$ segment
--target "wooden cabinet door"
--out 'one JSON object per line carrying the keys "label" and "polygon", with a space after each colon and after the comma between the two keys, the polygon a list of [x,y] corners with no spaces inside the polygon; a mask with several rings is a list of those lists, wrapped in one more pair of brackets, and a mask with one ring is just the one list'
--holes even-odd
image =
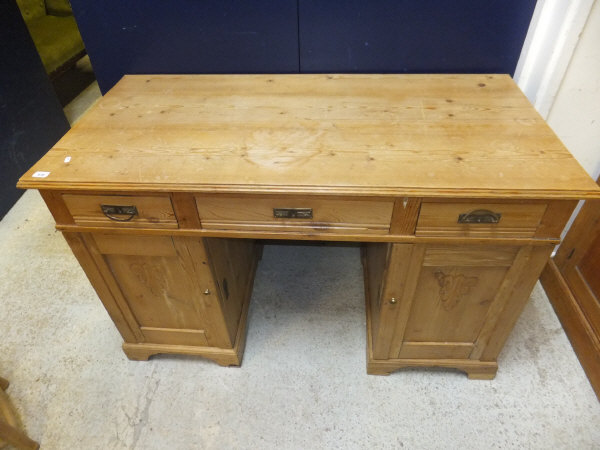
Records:
{"label": "wooden cabinet door", "polygon": [[371,305],[373,353],[374,359],[473,359],[487,361],[495,360],[524,305],[551,251],[551,246],[520,246],[405,244],[373,245],[367,249],[367,263],[373,267],[380,266],[381,280],[373,279],[370,296],[379,300]]}
{"label": "wooden cabinet door", "polygon": [[545,269],[541,280],[544,288],[594,389],[600,400],[600,200],[587,200],[581,209],[553,259]]}
{"label": "wooden cabinet door", "polygon": [[[191,237],[132,235],[103,233],[77,234],[66,233],[67,239],[126,342],[218,347],[231,349],[234,343],[252,258],[251,242],[242,240],[238,243],[212,242],[212,247],[218,246],[217,253],[233,246],[230,252],[221,255],[225,262],[218,261],[215,265],[209,257],[207,240]],[[235,257],[230,265],[226,261],[229,256]]]}
{"label": "wooden cabinet door", "polygon": [[588,200],[582,208],[559,249],[555,258],[555,263],[567,282],[574,297],[584,313],[596,336],[600,336],[600,200]]}

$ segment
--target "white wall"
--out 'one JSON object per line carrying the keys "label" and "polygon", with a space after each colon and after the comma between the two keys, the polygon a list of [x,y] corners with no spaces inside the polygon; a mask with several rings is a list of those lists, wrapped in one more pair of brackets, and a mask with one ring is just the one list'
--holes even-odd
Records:
{"label": "white wall", "polygon": [[571,152],[592,177],[596,179],[600,173],[600,1],[596,0],[592,8],[552,106],[547,119],[548,123]]}

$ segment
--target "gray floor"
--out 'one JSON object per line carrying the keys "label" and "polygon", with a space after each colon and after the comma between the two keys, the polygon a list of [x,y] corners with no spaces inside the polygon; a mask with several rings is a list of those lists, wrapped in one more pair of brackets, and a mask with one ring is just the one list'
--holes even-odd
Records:
{"label": "gray floor", "polygon": [[0,224],[0,374],[12,381],[9,392],[31,436],[41,442],[43,449],[191,449],[424,448],[540,448],[591,449],[600,447],[600,406],[542,289],[538,285],[499,359],[500,370],[494,381],[469,381],[463,373],[440,370],[404,370],[385,377],[365,375],[365,326],[363,288],[357,247],[267,246],[258,271],[250,310],[247,346],[242,368],[223,368],[201,358],[160,356],[145,362],[129,362],[120,349],[121,339],[60,234],[54,230],[53,221],[37,192],[27,192]]}
{"label": "gray floor", "polygon": [[99,87],[97,82],[93,82],[73,101],[64,108],[64,112],[67,118],[72,125],[82,116],[85,111],[99,99],[101,95]]}

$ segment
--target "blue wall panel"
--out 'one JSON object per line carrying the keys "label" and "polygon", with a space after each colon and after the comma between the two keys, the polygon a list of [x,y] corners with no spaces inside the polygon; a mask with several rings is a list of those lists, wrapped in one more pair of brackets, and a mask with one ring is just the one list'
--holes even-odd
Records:
{"label": "blue wall panel", "polygon": [[535,5],[535,0],[340,0],[333,1],[313,0],[299,0],[300,48],[300,68],[302,72],[324,72],[471,73],[514,73]]}
{"label": "blue wall panel", "polygon": [[297,0],[169,0],[105,0],[92,2],[85,0],[71,0],[72,7],[101,89],[104,93],[126,73],[279,73],[298,72]]}
{"label": "blue wall panel", "polygon": [[70,127],[54,91],[16,3],[12,0],[0,1],[0,58],[2,64],[0,70],[0,220],[24,192],[15,186],[18,179],[60,139]]}
{"label": "blue wall panel", "polygon": [[70,0],[102,91],[106,92],[124,73],[279,73],[302,72],[435,72],[450,73],[487,72],[514,73],[535,5],[535,0],[334,0],[253,0],[106,0],[100,1]]}

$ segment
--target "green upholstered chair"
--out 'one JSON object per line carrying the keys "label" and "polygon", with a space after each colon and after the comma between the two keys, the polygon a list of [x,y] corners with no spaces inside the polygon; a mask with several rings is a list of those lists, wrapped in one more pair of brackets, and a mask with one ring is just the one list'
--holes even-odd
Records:
{"label": "green upholstered chair", "polygon": [[51,77],[58,74],[74,63],[85,54],[85,48],[68,0],[17,0],[20,9],[32,38],[47,72]]}

